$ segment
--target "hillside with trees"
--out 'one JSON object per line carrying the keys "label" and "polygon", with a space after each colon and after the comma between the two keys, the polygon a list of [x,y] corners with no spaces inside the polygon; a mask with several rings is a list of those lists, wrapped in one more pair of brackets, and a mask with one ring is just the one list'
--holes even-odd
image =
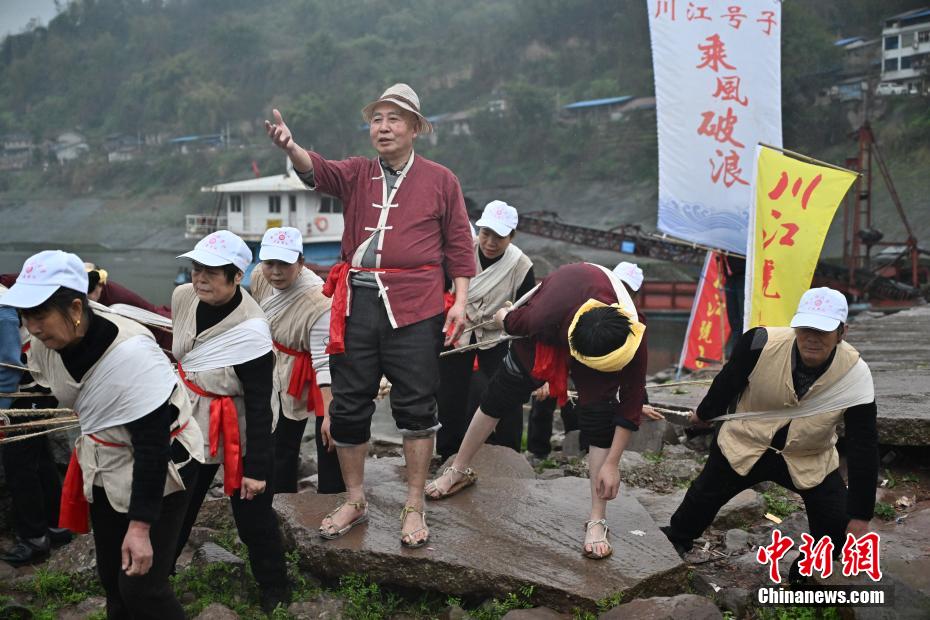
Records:
{"label": "hillside with trees", "polygon": [[[210,201],[197,193],[201,185],[251,176],[253,160],[264,174],[281,170],[281,154],[268,145],[260,123],[278,106],[300,141],[334,158],[366,151],[367,137],[357,110],[390,83],[405,80],[418,89],[426,114],[467,113],[468,134],[440,134],[435,144],[420,143],[420,151],[454,169],[467,188],[521,188],[571,182],[631,188],[638,200],[654,212],[657,149],[654,112],[623,122],[566,121],[558,112],[563,105],[578,100],[618,96],[651,97],[653,84],[646,2],[642,0],[339,0],[73,0],[48,24],[4,39],[0,45],[0,134],[25,133],[35,145],[31,163],[22,170],[0,172],[0,192],[20,196],[35,192],[60,196],[104,194],[132,196],[175,193],[190,207],[205,207]],[[834,80],[843,59],[834,41],[847,36],[879,37],[882,17],[924,5],[927,0],[825,0],[814,4],[790,0],[783,3],[783,116],[784,146],[839,162],[854,149],[847,136],[857,123],[858,103],[813,105]],[[894,97],[873,105],[872,118],[905,198],[926,201],[927,175],[911,174],[911,165],[930,163],[930,108],[925,97]],[[68,130],[86,137],[87,155],[62,166],[41,147]],[[144,144],[143,157],[108,162],[107,145],[120,135]],[[179,158],[175,137],[217,135],[222,148],[199,150]]]}

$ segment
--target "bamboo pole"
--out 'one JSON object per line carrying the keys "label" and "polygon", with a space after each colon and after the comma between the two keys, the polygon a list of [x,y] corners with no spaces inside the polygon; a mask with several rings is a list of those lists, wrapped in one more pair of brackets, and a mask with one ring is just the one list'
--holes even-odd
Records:
{"label": "bamboo pole", "polygon": [[45,409],[0,409],[0,415],[11,417],[44,416],[61,417],[62,414],[69,415],[74,415],[74,410],[67,408],[47,408]]}
{"label": "bamboo pole", "polygon": [[35,433],[13,436],[15,437],[8,437],[0,439],[0,445],[21,441],[49,434],[54,432],[65,431],[77,428],[79,428],[79,424],[74,424],[67,426],[63,426]]}
{"label": "bamboo pole", "polygon": [[54,418],[16,423],[7,425],[0,425],[0,431],[6,433],[31,428],[42,428],[52,426],[59,426],[65,424],[73,424],[78,422],[78,418],[74,416],[59,418]]}
{"label": "bamboo pole", "polygon": [[0,367],[10,368],[12,369],[19,370],[27,372],[34,374],[42,374],[38,370],[15,364],[10,363],[0,362]]}
{"label": "bamboo pole", "polygon": [[840,171],[856,175],[858,177],[862,177],[861,173],[810,157],[797,152],[760,142],[758,144],[763,147],[778,151],[790,157],[809,163],[834,169]]}

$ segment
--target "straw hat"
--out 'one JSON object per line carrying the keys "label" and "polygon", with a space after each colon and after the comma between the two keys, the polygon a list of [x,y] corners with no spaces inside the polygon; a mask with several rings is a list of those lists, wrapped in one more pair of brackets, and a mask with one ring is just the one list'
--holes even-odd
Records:
{"label": "straw hat", "polygon": [[402,83],[398,83],[389,87],[377,100],[373,101],[364,107],[361,112],[363,118],[366,122],[370,123],[373,111],[376,106],[383,102],[392,103],[416,115],[420,122],[420,133],[431,133],[433,129],[432,125],[420,111],[420,103],[419,98],[415,92],[409,85]]}

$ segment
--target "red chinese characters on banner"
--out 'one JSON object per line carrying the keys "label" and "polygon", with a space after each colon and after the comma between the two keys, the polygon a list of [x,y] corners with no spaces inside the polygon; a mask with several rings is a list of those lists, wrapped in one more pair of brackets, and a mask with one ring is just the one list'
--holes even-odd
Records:
{"label": "red chinese characters on banner", "polygon": [[710,158],[709,160],[711,167],[711,178],[714,183],[718,182],[722,176],[722,181],[727,188],[731,187],[734,183],[740,183],[747,186],[750,182],[741,177],[742,171],[739,154],[734,149],[729,149],[729,154],[724,154],[722,150],[715,149],[716,158]]}
{"label": "red chinese characters on banner", "polygon": [[676,17],[676,0],[657,0],[656,5],[656,11],[654,15],[655,18],[668,17],[671,21],[675,21]]}
{"label": "red chinese characters on banner", "polygon": [[725,344],[729,337],[730,333],[723,290],[723,271],[721,267],[721,255],[712,253],[706,262],[694,303],[691,317],[685,339],[685,345],[681,365],[690,370],[704,369],[707,360],[722,360]]}
{"label": "red chinese characters on banner", "polygon": [[706,38],[707,44],[697,46],[702,53],[701,63],[696,66],[697,69],[709,68],[712,72],[719,72],[720,67],[736,71],[736,67],[730,64],[726,61],[727,55],[725,44],[717,33]]}
{"label": "red chinese characters on banner", "polygon": [[691,2],[689,2],[686,11],[686,17],[687,21],[703,20],[712,21],[712,18],[707,13],[709,6],[698,6]]}
{"label": "red chinese characters on banner", "polygon": [[774,27],[778,24],[774,19],[775,11],[763,10],[761,12],[762,18],[755,20],[765,26],[763,32],[766,36],[770,36]]}
{"label": "red chinese characters on banner", "polygon": [[728,25],[735,29],[739,29],[744,20],[748,17],[743,13],[740,6],[728,6],[726,14],[719,16],[728,22]]}
{"label": "red chinese characters on banner", "polygon": [[[716,157],[710,157],[710,178],[713,183],[722,183],[727,190],[736,184],[749,185],[748,181],[741,176],[742,170],[741,160],[744,143],[733,136],[740,118],[729,105],[722,114],[714,110],[701,111],[701,121],[696,130],[699,135],[708,137],[722,145],[732,146],[726,155],[722,149],[715,149]],[[695,68],[699,70],[709,70],[718,74],[721,68],[736,72],[736,67],[728,62],[726,46],[718,33],[705,38],[705,43],[696,45],[701,54],[700,62]],[[715,89],[711,96],[722,102],[733,102],[745,108],[749,103],[748,97],[740,95],[741,77],[736,74],[715,76]],[[689,5],[688,13],[689,19],[693,7]],[[735,8],[738,13],[739,7],[730,7],[731,11]]]}

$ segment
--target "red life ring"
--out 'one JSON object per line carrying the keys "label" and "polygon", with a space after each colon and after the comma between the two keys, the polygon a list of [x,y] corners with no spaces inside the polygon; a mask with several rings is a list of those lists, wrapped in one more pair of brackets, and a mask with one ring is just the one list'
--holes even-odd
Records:
{"label": "red life ring", "polygon": [[328,219],[322,216],[314,218],[314,224],[320,232],[325,232],[328,227]]}

